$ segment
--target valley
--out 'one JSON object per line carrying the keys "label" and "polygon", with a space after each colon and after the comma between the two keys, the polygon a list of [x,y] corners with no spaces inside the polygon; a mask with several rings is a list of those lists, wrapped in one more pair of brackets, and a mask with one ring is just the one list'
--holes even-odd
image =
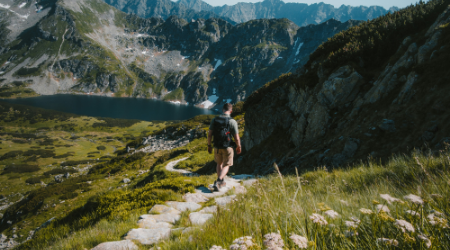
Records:
{"label": "valley", "polygon": [[[259,19],[227,21],[201,1],[182,0],[134,14],[124,13],[150,1],[109,1],[123,7],[119,10],[99,0],[19,1],[0,0],[0,60],[1,66],[0,97],[9,99],[0,105],[0,249],[207,249],[211,250],[260,249],[449,249],[450,183],[450,102],[448,97],[450,78],[450,0],[436,0],[422,2],[363,21],[330,19],[313,25],[299,26],[290,19]],[[243,147],[225,178],[227,187],[214,192],[213,182],[217,179],[214,155],[208,153],[207,137],[210,123],[225,102],[233,103],[232,118],[237,122]],[[73,114],[50,110],[56,106],[65,112],[84,108],[92,113]],[[256,8],[284,3],[278,0],[247,5]],[[186,20],[183,16],[212,15],[207,19]],[[149,14],[179,13],[165,17],[141,16]]]}

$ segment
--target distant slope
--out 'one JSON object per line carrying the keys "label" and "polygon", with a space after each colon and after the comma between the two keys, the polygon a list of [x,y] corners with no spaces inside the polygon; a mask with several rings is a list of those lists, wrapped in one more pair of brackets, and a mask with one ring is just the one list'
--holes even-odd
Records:
{"label": "distant slope", "polygon": [[200,0],[178,0],[178,3],[196,11],[208,11],[213,12],[220,16],[227,17],[238,23],[244,22],[255,19],[268,18],[287,18],[295,23],[299,26],[304,26],[310,24],[318,24],[332,18],[344,22],[350,20],[370,20],[390,12],[398,10],[396,7],[391,8],[388,10],[378,6],[372,6],[368,7],[362,6],[354,6],[343,5],[338,8],[334,8],[332,4],[327,4],[322,2],[310,5],[301,3],[286,3],[280,0],[265,0],[261,2],[253,3],[246,3],[242,2],[234,5],[226,5],[218,7],[214,7]]}

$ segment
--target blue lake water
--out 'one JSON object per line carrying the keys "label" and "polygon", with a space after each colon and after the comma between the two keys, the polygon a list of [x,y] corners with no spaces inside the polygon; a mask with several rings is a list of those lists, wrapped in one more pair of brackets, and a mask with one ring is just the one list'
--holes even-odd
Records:
{"label": "blue lake water", "polygon": [[198,115],[209,114],[216,114],[216,112],[207,109],[203,109],[192,106],[174,104],[158,100],[131,98],[117,98],[97,96],[75,95],[51,95],[49,96],[42,96],[29,98],[15,99],[0,99],[2,101],[15,104],[27,105],[41,108],[54,110],[81,115],[99,117],[106,117],[126,119],[135,119],[149,121],[154,121],[185,120]]}

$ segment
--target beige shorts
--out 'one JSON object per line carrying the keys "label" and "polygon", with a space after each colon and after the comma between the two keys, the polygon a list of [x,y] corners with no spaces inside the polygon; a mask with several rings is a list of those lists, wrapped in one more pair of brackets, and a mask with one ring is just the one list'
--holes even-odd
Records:
{"label": "beige shorts", "polygon": [[214,154],[215,162],[218,164],[223,164],[224,167],[231,166],[233,165],[233,160],[234,152],[232,147],[230,147],[226,149],[220,149],[214,148]]}

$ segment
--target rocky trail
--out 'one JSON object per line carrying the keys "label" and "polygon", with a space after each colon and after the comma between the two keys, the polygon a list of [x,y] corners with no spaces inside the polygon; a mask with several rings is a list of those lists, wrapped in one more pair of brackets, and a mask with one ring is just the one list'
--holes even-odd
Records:
{"label": "rocky trail", "polygon": [[[238,194],[247,192],[245,186],[250,186],[257,181],[252,175],[238,175],[231,177],[225,177],[226,187],[222,188],[219,192],[212,192],[212,183],[207,187],[203,186],[196,188],[195,193],[188,193],[183,196],[184,202],[173,201],[169,201],[164,204],[158,204],[153,206],[148,213],[140,216],[137,222],[137,228],[132,229],[127,233],[122,241],[106,242],[100,244],[91,250],[104,250],[108,249],[121,250],[129,250],[138,249],[138,246],[132,241],[137,241],[144,245],[152,245],[163,239],[168,238],[172,232],[177,231],[187,232],[195,227],[205,223],[214,216],[218,209],[218,206],[224,206],[234,201],[237,193]],[[178,169],[174,168],[178,163],[188,158],[183,158],[168,163],[165,168],[169,171],[180,173],[188,177],[192,176],[196,176],[196,174],[186,170]],[[191,227],[180,227],[176,228],[174,224],[181,219],[181,212],[189,211],[189,219],[191,223]],[[211,200],[214,199],[216,205],[208,206],[204,206],[201,204]],[[235,194],[231,195],[227,195],[233,188]]]}

